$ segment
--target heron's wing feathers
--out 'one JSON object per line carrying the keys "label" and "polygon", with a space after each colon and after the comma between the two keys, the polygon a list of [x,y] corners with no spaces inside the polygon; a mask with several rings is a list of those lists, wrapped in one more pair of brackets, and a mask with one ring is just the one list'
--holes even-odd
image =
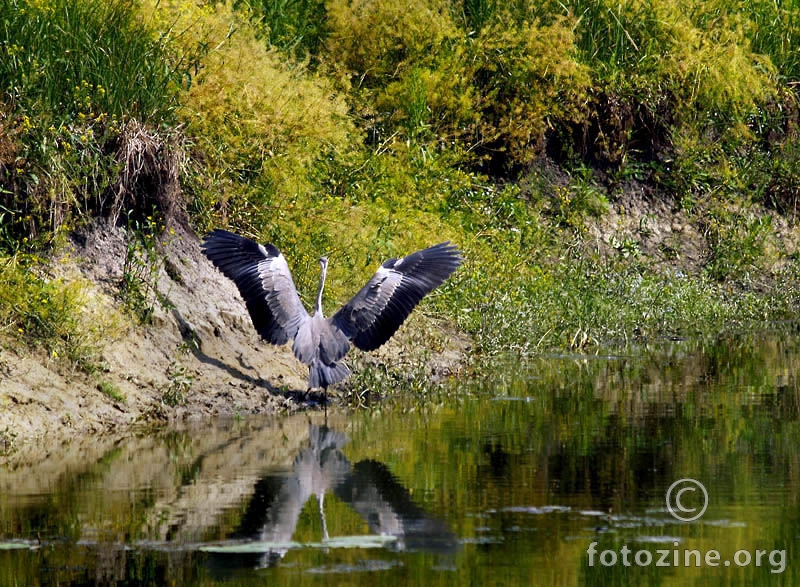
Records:
{"label": "heron's wing feathers", "polygon": [[361,350],[374,350],[386,342],[396,331],[424,296],[443,283],[462,262],[461,253],[455,246],[445,242],[417,252],[399,259],[391,259],[382,265],[367,284],[331,318],[332,324],[339,328]]}
{"label": "heron's wing feathers", "polygon": [[266,340],[274,344],[283,344],[295,336],[302,322],[309,317],[297,293],[286,260],[276,247],[269,244],[261,245],[251,240],[223,230],[214,230],[205,239],[202,245],[203,252],[221,272],[235,283],[245,303],[257,332]]}

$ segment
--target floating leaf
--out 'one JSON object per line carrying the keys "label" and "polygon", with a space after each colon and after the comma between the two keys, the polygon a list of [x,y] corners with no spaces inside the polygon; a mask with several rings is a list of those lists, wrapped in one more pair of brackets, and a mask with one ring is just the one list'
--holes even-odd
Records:
{"label": "floating leaf", "polygon": [[31,545],[27,543],[23,542],[0,542],[0,550],[9,550],[26,549],[30,549]]}
{"label": "floating leaf", "polygon": [[362,536],[344,536],[331,538],[322,541],[320,547],[331,548],[382,548],[397,541],[396,536],[368,535]]}
{"label": "floating leaf", "polygon": [[304,547],[301,543],[289,541],[290,542],[245,542],[229,543],[206,545],[200,547],[199,551],[214,553],[247,554],[262,553],[270,551],[285,550],[289,550]]}
{"label": "floating leaf", "polygon": [[288,550],[302,548],[382,548],[395,542],[397,538],[393,536],[364,535],[362,536],[346,536],[330,538],[317,543],[302,543],[290,541],[286,542],[236,542],[204,545],[199,548],[200,551],[214,553],[244,554],[261,553],[271,551]]}

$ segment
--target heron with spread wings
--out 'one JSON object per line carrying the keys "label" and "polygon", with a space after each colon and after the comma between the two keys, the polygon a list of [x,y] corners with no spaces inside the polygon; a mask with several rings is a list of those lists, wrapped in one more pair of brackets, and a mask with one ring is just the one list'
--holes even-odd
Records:
{"label": "heron with spread wings", "polygon": [[326,388],[349,376],[349,370],[341,361],[352,344],[367,352],[376,349],[388,341],[424,296],[443,283],[464,262],[460,251],[447,241],[398,259],[392,258],[385,262],[362,289],[330,318],[323,317],[322,298],[328,263],[327,257],[320,257],[321,272],[314,313],[310,316],[299,298],[286,259],[274,245],[259,243],[224,230],[213,230],[202,243],[202,251],[222,273],[234,282],[244,300],[254,326],[259,335],[270,344],[281,345],[293,339],[293,351],[298,360],[309,366],[309,388]]}

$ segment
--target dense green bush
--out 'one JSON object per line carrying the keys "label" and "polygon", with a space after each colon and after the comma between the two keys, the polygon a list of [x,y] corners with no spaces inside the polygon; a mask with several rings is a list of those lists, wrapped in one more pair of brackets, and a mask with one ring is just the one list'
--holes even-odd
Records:
{"label": "dense green bush", "polygon": [[290,53],[300,59],[316,57],[327,34],[327,28],[325,4],[324,0],[262,0],[255,3],[257,17],[263,24],[266,30],[269,43],[274,46]]}
{"label": "dense green bush", "polygon": [[[591,0],[497,2],[493,0],[311,0],[188,2],[179,0],[10,0],[0,6],[0,78],[4,89],[0,115],[0,245],[7,253],[41,247],[45,237],[99,214],[133,225],[185,198],[192,224],[199,231],[221,225],[276,244],[287,253],[301,293],[309,303],[317,282],[319,254],[331,256],[330,305],[353,293],[382,260],[448,238],[463,246],[468,263],[422,308],[442,313],[473,334],[485,353],[570,346],[581,348],[599,341],[660,333],[696,332],[699,326],[787,316],[793,271],[773,272],[779,264],[793,266],[792,252],[774,246],[781,223],[763,217],[764,207],[795,218],[799,170],[797,75],[798,8],[791,3],[670,0],[664,2]],[[709,248],[703,267],[688,276],[646,264],[634,236],[602,248],[589,245],[587,234],[620,195],[645,187],[650,195],[677,203]],[[767,286],[750,295],[757,275],[784,291],[776,303]],[[130,174],[134,161],[148,161],[144,174]],[[147,208],[126,218],[134,200]]]}

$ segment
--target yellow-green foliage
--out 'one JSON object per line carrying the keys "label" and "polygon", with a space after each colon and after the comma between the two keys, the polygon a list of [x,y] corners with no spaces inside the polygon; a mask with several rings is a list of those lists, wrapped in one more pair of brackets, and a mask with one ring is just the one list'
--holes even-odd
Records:
{"label": "yellow-green foliage", "polygon": [[437,137],[441,140],[473,139],[480,119],[480,112],[476,109],[478,94],[472,83],[471,74],[463,66],[467,56],[465,47],[456,47],[453,52],[441,56],[435,66],[414,66],[402,72],[397,79],[376,93],[375,104],[384,119],[392,126],[398,125],[403,128],[405,136],[415,138]]}
{"label": "yellow-green foliage", "polygon": [[399,2],[391,0],[329,0],[326,5],[331,33],[325,44],[332,64],[341,65],[357,77],[356,83],[371,86],[376,84],[383,85],[388,81],[395,78],[411,65],[428,63],[445,45],[454,42],[460,35],[450,15],[450,3],[445,0],[413,0],[409,2]]}
{"label": "yellow-green foliage", "polygon": [[[56,100],[24,101],[2,108],[9,113],[0,124],[13,137],[0,141],[3,189],[16,196],[2,200],[0,214],[43,225],[74,209],[103,213],[96,201],[113,194],[122,165],[115,152],[126,112],[159,113],[154,122],[169,128],[178,119],[191,156],[181,179],[195,228],[225,226],[280,247],[289,259],[299,291],[311,303],[322,253],[331,257],[328,309],[361,286],[380,261],[449,238],[465,249],[467,264],[426,304],[448,309],[488,347],[581,344],[649,316],[651,330],[687,321],[704,288],[663,279],[641,280],[638,271],[595,256],[581,241],[587,217],[601,214],[614,193],[594,183],[591,166],[602,160],[607,182],[648,181],[648,194],[670,193],[699,214],[719,209],[702,200],[717,199],[722,210],[754,186],[781,206],[794,205],[797,150],[786,144],[766,152],[761,145],[767,134],[753,120],[766,120],[779,137],[791,124],[769,119],[770,112],[793,112],[797,92],[790,86],[777,91],[780,78],[768,57],[756,54],[772,11],[761,1],[757,13],[727,0],[621,0],[519,0],[504,4],[491,0],[311,0],[283,10],[280,4],[175,0],[122,0],[114,7],[138,7],[134,24],[124,18],[133,12],[113,11],[127,37],[95,26],[86,34],[111,37],[74,47],[51,43],[50,62],[68,50],[92,57],[92,50],[129,56],[154,83],[141,95],[137,86],[104,102],[116,89],[115,74],[128,72],[126,60],[74,60],[80,67],[67,84],[54,66],[42,67],[19,47],[33,46],[0,36],[0,73],[19,96],[55,96]],[[728,258],[746,258],[740,272],[746,275],[764,253],[757,245],[771,226],[720,213],[714,226],[714,275],[721,278]],[[0,11],[13,30],[38,38],[17,8],[35,3],[14,0]],[[509,170],[526,170],[544,152],[557,154],[526,187]],[[24,333],[37,324],[17,317],[42,314],[35,308],[5,318]],[[50,0],[53,6],[99,6],[100,0]],[[666,285],[684,295],[673,317]],[[769,53],[792,60],[775,33]],[[798,38],[793,21],[783,11],[777,21],[790,28],[787,39]],[[68,109],[40,120],[30,108]],[[38,86],[28,72],[49,72],[48,85]],[[23,207],[45,192],[50,206]],[[19,234],[0,225],[0,239],[13,241]],[[603,148],[614,148],[615,157],[596,156]],[[306,43],[297,39],[305,30],[314,34]]]}
{"label": "yellow-green foliage", "polygon": [[583,115],[589,78],[587,67],[577,63],[572,24],[565,19],[556,19],[552,24],[524,23],[517,28],[502,24],[483,29],[472,50],[473,77],[477,82],[480,96],[476,106],[481,112],[478,134],[485,143],[500,143],[499,149],[507,149],[512,160],[518,163],[527,163],[540,153],[545,132],[552,119],[574,123]]}
{"label": "yellow-green foliage", "polygon": [[[156,10],[160,18],[173,23],[172,31],[190,55],[195,45],[210,47],[184,101],[180,114],[187,124],[187,133],[195,138],[208,166],[200,172],[213,178],[203,196],[203,206],[215,210],[225,218],[230,212],[240,225],[247,224],[252,230],[259,231],[265,219],[257,210],[267,215],[271,208],[308,190],[308,165],[325,153],[347,150],[350,142],[357,139],[353,125],[348,121],[345,101],[334,92],[330,82],[299,64],[286,63],[276,51],[266,49],[255,28],[233,10],[230,3],[203,6],[174,2],[159,2]],[[239,183],[257,182],[260,189],[243,192]]]}
{"label": "yellow-green foliage", "polygon": [[674,98],[672,115],[681,121],[707,123],[713,119],[722,120],[724,125],[741,121],[776,90],[776,71],[769,59],[752,51],[748,33],[754,30],[747,14],[734,3],[721,0],[706,2],[695,0],[669,0],[661,2],[630,0],[623,2],[573,0],[567,4],[578,18],[577,29],[584,58],[593,68],[596,76],[612,81],[613,87],[632,93],[634,99],[646,103],[665,96]]}
{"label": "yellow-green foliage", "polygon": [[402,123],[408,137],[429,136],[465,142],[468,149],[484,146],[518,164],[528,163],[541,153],[545,133],[553,120],[575,122],[583,115],[589,78],[588,69],[577,61],[571,22],[560,18],[547,25],[528,23],[510,27],[505,23],[486,27],[472,40],[467,39],[421,61],[424,65],[406,65],[396,80],[377,93],[375,102],[380,111],[387,113],[389,121]]}
{"label": "yellow-green foliage", "polygon": [[52,359],[66,359],[85,371],[95,370],[101,341],[109,335],[109,317],[100,315],[99,308],[88,299],[86,283],[75,279],[65,280],[49,278],[39,273],[34,264],[22,263],[18,257],[0,258],[0,334],[24,341],[29,344],[44,346]]}
{"label": "yellow-green foliage", "polygon": [[516,23],[510,17],[484,28],[477,34],[460,29],[451,15],[458,12],[452,3],[425,1],[399,3],[390,1],[358,2],[337,0],[327,3],[331,33],[326,45],[332,63],[339,64],[347,70],[358,88],[366,88],[359,105],[368,113],[373,106],[379,115],[378,123],[388,121],[390,128],[399,124],[405,136],[463,141],[469,149],[483,145],[519,164],[530,162],[541,151],[544,135],[552,120],[573,121],[581,115],[589,82],[588,69],[578,62],[571,20],[557,17],[544,24],[537,21]]}
{"label": "yellow-green foliage", "polygon": [[213,21],[217,26],[210,30],[207,41],[215,47],[203,61],[203,65],[185,101],[184,112],[193,129],[200,131],[198,136],[207,136],[212,132],[222,132],[231,153],[258,161],[271,158],[289,159],[289,163],[304,165],[316,157],[319,151],[328,148],[341,149],[347,146],[352,128],[347,119],[347,110],[343,99],[336,95],[328,81],[311,73],[301,66],[286,64],[276,52],[266,50],[251,25],[238,19],[228,6],[219,4]]}
{"label": "yellow-green foliage", "polygon": [[727,14],[719,5],[685,0],[676,0],[669,3],[654,3],[657,21],[663,26],[662,34],[666,41],[662,55],[652,57],[659,59],[659,64],[674,90],[683,99],[685,108],[703,119],[723,112],[726,116],[740,121],[775,91],[775,69],[767,58],[752,53],[741,16]]}

